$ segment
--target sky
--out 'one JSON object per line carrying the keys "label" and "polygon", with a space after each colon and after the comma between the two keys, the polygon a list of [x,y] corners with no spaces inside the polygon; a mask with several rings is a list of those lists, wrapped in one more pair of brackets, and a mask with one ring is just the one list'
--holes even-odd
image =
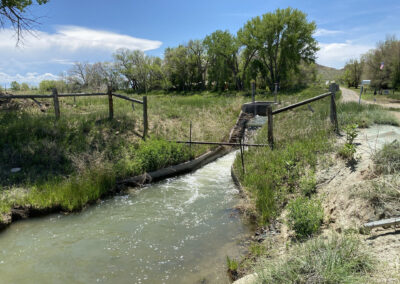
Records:
{"label": "sky", "polygon": [[42,79],[57,79],[59,75],[69,69],[75,61],[86,62],[111,61],[113,53],[120,48],[139,49],[150,55],[163,57],[164,49],[186,43],[192,39],[201,39],[219,29],[235,33],[251,18],[282,8],[292,7],[300,10],[307,14],[307,19],[318,24],[314,36],[319,43],[320,50],[317,55],[317,63],[334,68],[342,68],[349,59],[357,58],[362,54],[375,47],[377,42],[382,41],[388,36],[395,35],[400,39],[400,0],[394,0],[268,0],[189,0],[148,0],[144,1],[134,0],[51,0],[45,5],[33,5],[28,12],[37,17],[40,24],[36,25],[30,33],[25,33],[24,40],[16,47],[15,32],[7,26],[0,30],[0,84],[9,86],[11,81],[26,82],[36,86]]}

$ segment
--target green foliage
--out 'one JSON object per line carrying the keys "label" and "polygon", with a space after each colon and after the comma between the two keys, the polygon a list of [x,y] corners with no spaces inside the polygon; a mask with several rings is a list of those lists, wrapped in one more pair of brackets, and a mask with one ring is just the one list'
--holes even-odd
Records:
{"label": "green foliage", "polygon": [[287,221],[290,228],[295,231],[296,237],[299,239],[304,239],[311,236],[319,231],[321,225],[323,220],[323,209],[321,205],[320,201],[307,198],[303,197],[299,197],[288,204],[288,212]]}
{"label": "green foliage", "polygon": [[20,89],[21,88],[19,83],[15,81],[12,81],[10,87],[11,85],[11,90],[15,91],[19,91]]}
{"label": "green foliage", "polygon": [[20,86],[20,90],[23,91],[29,91],[30,89],[29,85],[26,83],[22,83]]}
{"label": "green foliage", "polygon": [[[371,80],[371,86],[376,89],[398,88],[400,85],[400,41],[395,38],[397,37],[393,36],[388,38],[383,42],[379,42],[376,48],[363,55],[362,58],[366,63],[366,69],[364,73],[365,77]],[[383,69],[380,68],[382,61],[384,65]]]}
{"label": "green foliage", "polygon": [[364,283],[368,282],[366,277],[372,270],[374,262],[372,257],[368,250],[362,246],[361,242],[352,235],[336,236],[336,235],[327,239],[322,237],[316,239],[312,239],[303,244],[299,244],[291,250],[285,258],[281,261],[276,262],[269,260],[263,263],[262,269],[258,274],[262,283],[360,283]]}
{"label": "green foliage", "polygon": [[343,146],[339,151],[339,155],[345,159],[349,161],[354,161],[355,159],[354,155],[356,152],[356,146],[354,143],[354,139],[358,136],[358,132],[357,129],[358,125],[356,124],[349,124],[344,127],[344,130],[346,134],[346,142]]}
{"label": "green foliage", "polygon": [[382,149],[377,152],[373,157],[374,162],[376,166],[377,173],[392,174],[400,172],[400,142],[396,140],[394,142],[384,145]]}
{"label": "green foliage", "polygon": [[67,91],[67,85],[64,81],[58,80],[44,80],[39,83],[39,91],[43,93],[50,92],[55,88],[57,88],[58,92],[62,93],[63,92]]}
{"label": "green foliage", "polygon": [[221,91],[228,89],[235,88],[240,90],[243,85],[238,76],[239,70],[238,60],[239,44],[236,37],[228,31],[218,30],[205,38],[204,43],[207,49],[207,54],[210,65],[208,72],[209,84],[214,84],[213,89]]}
{"label": "green foliage", "polygon": [[239,266],[239,264],[237,260],[229,258],[229,256],[227,256],[226,259],[228,270],[231,272],[237,272],[237,270]]}
{"label": "green foliage", "polygon": [[343,81],[348,85],[346,86],[351,87],[358,88],[358,86],[361,82],[361,77],[365,63],[361,60],[359,61],[356,59],[352,59],[348,62],[347,62],[344,69],[345,69],[343,76]]}
{"label": "green foliage", "polygon": [[252,243],[250,246],[250,251],[251,255],[258,257],[259,257],[263,256],[267,254],[267,247],[265,245],[258,243]]}
{"label": "green foliage", "polygon": [[253,59],[259,63],[259,70],[265,79],[270,90],[274,90],[274,84],[278,82],[281,87],[285,87],[287,75],[293,71],[297,72],[299,64],[303,61],[309,63],[315,61],[315,54],[318,49],[316,40],[312,36],[316,29],[316,22],[308,22],[305,14],[297,9],[288,8],[286,9],[278,9],[273,13],[267,13],[260,17],[256,17],[248,21],[243,28],[239,30],[238,35],[246,49],[257,52],[257,57]]}
{"label": "green foliage", "polygon": [[312,173],[308,173],[300,177],[299,183],[300,191],[301,192],[303,196],[311,197],[312,194],[316,193],[316,180],[315,175],[312,171]]}
{"label": "green foliage", "polygon": [[[0,4],[0,9],[8,8],[13,9],[17,9],[22,12],[24,12],[25,8],[33,4],[33,0],[2,0]],[[36,2],[40,5],[47,3],[50,0],[36,0]]]}

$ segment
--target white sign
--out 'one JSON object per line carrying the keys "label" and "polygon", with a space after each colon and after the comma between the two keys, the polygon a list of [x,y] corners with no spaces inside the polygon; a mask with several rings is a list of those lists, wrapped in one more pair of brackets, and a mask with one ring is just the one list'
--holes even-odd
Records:
{"label": "white sign", "polygon": [[361,86],[362,84],[363,86],[366,85],[370,85],[371,84],[371,80],[362,80]]}

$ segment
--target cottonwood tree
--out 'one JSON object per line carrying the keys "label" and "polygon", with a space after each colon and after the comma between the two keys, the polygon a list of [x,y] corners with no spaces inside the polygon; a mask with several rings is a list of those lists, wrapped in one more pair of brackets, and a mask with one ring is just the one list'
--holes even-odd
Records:
{"label": "cottonwood tree", "polygon": [[264,75],[268,86],[272,91],[274,88],[274,83],[284,85],[288,74],[292,71],[299,72],[299,65],[302,61],[307,64],[315,62],[316,52],[318,51],[317,42],[313,37],[316,27],[315,22],[308,22],[305,14],[297,9],[288,8],[286,9],[278,9],[273,13],[268,13],[258,17],[249,20],[239,32],[241,41],[250,54],[255,51],[254,60],[259,62],[260,70]]}
{"label": "cottonwood tree", "polygon": [[205,89],[206,71],[208,63],[206,55],[206,50],[204,45],[201,40],[190,40],[187,45],[188,53],[188,65],[189,73],[191,84],[197,89]]}
{"label": "cottonwood tree", "polygon": [[361,83],[361,78],[363,71],[364,65],[364,61],[362,60],[358,61],[357,59],[352,59],[348,62],[347,62],[344,69],[345,69],[343,76],[343,79],[345,83],[346,83],[348,87],[353,87],[357,89],[359,84]]}
{"label": "cottonwood tree", "polygon": [[0,27],[5,28],[7,24],[11,25],[15,32],[17,37],[17,45],[23,36],[23,31],[29,31],[32,27],[38,23],[36,18],[31,15],[27,13],[30,6],[35,2],[40,5],[45,4],[50,0],[35,0],[37,1],[29,0],[1,0],[0,5]]}
{"label": "cottonwood tree", "polygon": [[393,36],[388,38],[383,42],[379,42],[376,48],[363,55],[362,58],[365,62],[365,70],[364,77],[370,79],[372,87],[379,89],[383,89],[391,87],[396,89],[400,84],[400,41],[396,39],[397,38]]}
{"label": "cottonwood tree", "polygon": [[226,85],[233,85],[237,89],[242,89],[242,83],[239,74],[239,61],[238,56],[240,47],[237,38],[228,31],[217,30],[204,38],[204,43],[206,47],[209,65],[208,70],[208,76],[209,84],[215,83],[215,89],[222,90],[226,88]]}
{"label": "cottonwood tree", "polygon": [[165,73],[170,83],[172,88],[181,91],[186,91],[190,90],[192,86],[191,86],[189,78],[189,53],[188,48],[183,45],[179,45],[178,47],[174,48],[166,48],[164,55]]}

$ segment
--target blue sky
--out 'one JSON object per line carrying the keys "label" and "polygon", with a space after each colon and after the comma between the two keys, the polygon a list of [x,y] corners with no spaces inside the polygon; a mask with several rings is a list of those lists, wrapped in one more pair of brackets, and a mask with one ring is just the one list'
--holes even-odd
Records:
{"label": "blue sky", "polygon": [[331,1],[317,0],[272,0],[268,1],[254,0],[210,0],[194,1],[172,0],[168,1],[154,0],[140,1],[130,0],[79,0],[51,0],[47,5],[31,7],[30,13],[40,17],[41,25],[37,26],[33,36],[26,33],[23,45],[15,48],[15,39],[10,29],[0,30],[0,84],[8,83],[13,80],[34,84],[43,79],[57,78],[60,73],[69,69],[72,63],[76,61],[88,62],[103,61],[110,61],[115,50],[119,48],[134,48],[143,50],[150,55],[162,56],[165,48],[185,43],[191,39],[201,39],[218,29],[228,30],[234,33],[249,19],[280,8],[292,7],[300,9],[308,15],[308,20],[316,22],[318,29],[315,35],[320,44],[317,62],[324,65],[339,68],[343,67],[346,61],[356,57],[374,47],[378,41],[384,40],[387,35],[396,35],[400,39],[400,0],[382,0],[378,1],[362,0]]}

